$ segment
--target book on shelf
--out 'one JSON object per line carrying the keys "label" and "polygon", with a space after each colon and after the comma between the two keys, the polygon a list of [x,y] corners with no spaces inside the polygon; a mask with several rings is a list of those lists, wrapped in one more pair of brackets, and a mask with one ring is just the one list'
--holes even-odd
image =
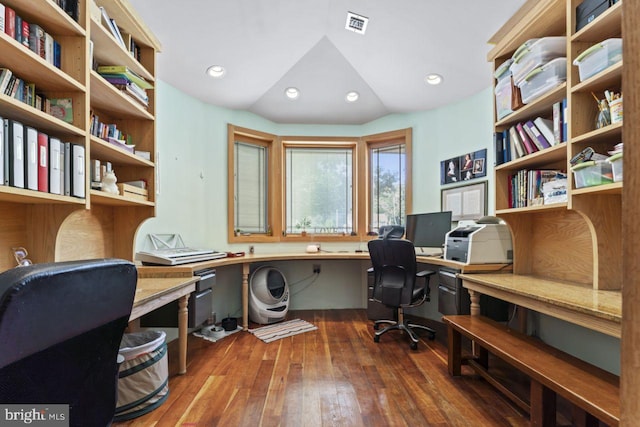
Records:
{"label": "book on shelf", "polygon": [[101,6],[99,8],[101,12],[101,23],[111,34],[116,41],[124,48],[126,48],[123,41],[118,28],[114,20],[110,18],[105,8]]}
{"label": "book on shelf", "polygon": [[22,42],[22,18],[16,13],[14,13],[14,33],[13,37],[17,42],[21,44]]}
{"label": "book on shelf", "polygon": [[510,141],[513,145],[514,150],[512,150],[512,153],[516,153],[514,159],[522,157],[528,154],[525,150],[524,146],[521,141],[520,136],[515,126],[512,126],[509,130],[509,137]]}
{"label": "book on shelf", "polygon": [[552,120],[545,119],[538,116],[534,121],[534,125],[540,132],[547,142],[552,146],[556,145],[558,143],[555,139],[553,131],[553,124]]}
{"label": "book on shelf", "polygon": [[72,98],[49,98],[50,106],[50,113],[51,115],[68,123],[73,123],[73,103]]}
{"label": "book on shelf", "polygon": [[4,16],[5,22],[5,27],[4,31],[10,38],[15,38],[16,34],[16,29],[15,24],[16,14],[14,9],[10,7],[5,5],[5,12]]}
{"label": "book on shelf", "polygon": [[42,132],[38,132],[38,153],[37,157],[38,165],[37,169],[38,171],[38,191],[45,192],[49,191],[49,152],[49,139],[48,135]]}
{"label": "book on shelf", "polygon": [[524,124],[526,130],[528,130],[528,133],[534,143],[538,148],[540,150],[551,147],[551,145],[546,139],[540,131],[535,125],[533,121],[529,120]]}
{"label": "book on shelf", "polygon": [[501,132],[494,132],[494,136],[495,158],[495,166],[505,163],[504,142],[504,134]]}
{"label": "book on shelf", "polygon": [[566,142],[568,139],[568,103],[567,98],[563,98],[561,105],[562,105],[562,137],[561,142]]}
{"label": "book on shelf", "polygon": [[112,137],[108,137],[107,140],[109,143],[114,145],[130,153],[134,152],[135,145],[130,145],[126,143],[126,140],[120,140]]}
{"label": "book on shelf", "polygon": [[5,8],[4,4],[0,3],[0,32],[5,32]]}
{"label": "book on shelf", "polygon": [[98,67],[97,71],[100,75],[105,74],[119,76],[123,76],[127,78],[131,81],[137,84],[140,88],[145,89],[153,89],[153,85],[148,82],[142,77],[132,70],[126,66],[122,65],[102,65]]}
{"label": "book on shelf", "polygon": [[533,143],[528,135],[525,131],[522,122],[515,125],[519,135],[527,154],[531,154],[538,151],[537,146]]}
{"label": "book on shelf", "polygon": [[26,21],[23,19],[21,23],[21,41],[22,45],[28,48],[30,47],[30,24]]}

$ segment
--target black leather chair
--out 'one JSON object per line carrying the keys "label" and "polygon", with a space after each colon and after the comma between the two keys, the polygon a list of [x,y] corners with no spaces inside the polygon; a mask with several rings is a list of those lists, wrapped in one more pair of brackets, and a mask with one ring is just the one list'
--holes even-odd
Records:
{"label": "black leather chair", "polygon": [[111,424],[116,405],[118,364],[117,359],[121,340],[131,312],[137,281],[137,269],[128,261],[113,259],[100,259],[32,265],[13,269],[0,274],[0,402],[4,404],[68,404],[70,426],[106,426]]}
{"label": "black leather chair", "polygon": [[[392,238],[382,238],[369,241],[368,246],[374,276],[373,299],[378,302],[395,309],[396,317],[392,320],[377,320],[374,324],[375,332],[374,341],[379,342],[380,336],[392,330],[404,330],[410,339],[410,348],[417,349],[418,337],[413,329],[421,329],[427,331],[429,339],[434,339],[436,331],[427,327],[404,320],[404,308],[419,306],[430,298],[429,278],[436,272],[427,270],[418,272],[414,244],[407,240]],[[381,324],[390,324],[382,330],[378,330]]]}

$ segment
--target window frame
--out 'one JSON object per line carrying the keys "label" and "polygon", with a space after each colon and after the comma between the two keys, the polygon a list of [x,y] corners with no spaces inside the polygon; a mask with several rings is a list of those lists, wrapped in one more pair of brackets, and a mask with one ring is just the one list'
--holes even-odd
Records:
{"label": "window frame", "polygon": [[[369,235],[369,226],[372,213],[370,212],[372,192],[371,171],[371,148],[379,148],[401,144],[405,145],[406,166],[405,187],[405,213],[412,213],[412,129],[409,128],[358,137],[312,136],[279,136],[228,124],[228,197],[227,201],[228,243],[314,242],[360,242],[377,237]],[[286,221],[285,197],[286,185],[286,147],[319,148],[340,148],[351,147],[353,151],[352,159],[353,193],[353,225],[356,235],[330,234],[315,235],[308,232],[305,236],[301,233],[283,234]],[[268,155],[267,221],[271,228],[271,235],[261,234],[235,235],[234,231],[235,205],[234,201],[235,187],[234,173],[235,169],[235,140],[250,144],[255,144],[267,147]]]}

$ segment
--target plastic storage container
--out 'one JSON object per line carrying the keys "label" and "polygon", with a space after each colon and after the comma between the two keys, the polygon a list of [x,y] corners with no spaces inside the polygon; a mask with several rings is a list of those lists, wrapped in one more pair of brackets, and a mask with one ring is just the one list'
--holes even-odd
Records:
{"label": "plastic storage container", "polygon": [[533,70],[555,58],[566,56],[566,37],[562,36],[556,37],[545,37],[534,41],[530,40],[526,42],[517,49],[513,56],[513,62],[510,68],[515,84],[519,86],[521,81]]}
{"label": "plastic storage container", "polygon": [[611,38],[592,46],[583,52],[573,61],[573,65],[578,66],[580,80],[583,81],[616,63],[622,60],[622,38]]}
{"label": "plastic storage container", "polygon": [[513,93],[510,73],[509,76],[505,78],[499,79],[495,87],[495,96],[496,114],[498,121],[513,112],[512,105],[512,97]]}
{"label": "plastic storage container", "polygon": [[119,368],[118,383],[118,399],[115,412],[114,421],[120,421],[129,420],[143,415],[159,407],[167,398],[169,394],[168,379],[168,369],[166,335],[164,331],[146,331],[123,335],[121,343],[119,353],[124,359]]}
{"label": "plastic storage container", "polygon": [[596,160],[594,161],[589,161],[577,164],[571,168],[572,172],[574,173],[576,188],[580,188],[594,186],[611,183],[613,182],[612,170],[612,166],[610,162],[606,160]]}
{"label": "plastic storage container", "polygon": [[614,182],[619,182],[623,180],[623,153],[617,153],[608,158],[607,161],[611,164],[613,179]]}
{"label": "plastic storage container", "polygon": [[527,104],[552,89],[566,81],[566,58],[563,57],[554,59],[543,65],[533,70],[520,82],[519,86],[523,103]]}

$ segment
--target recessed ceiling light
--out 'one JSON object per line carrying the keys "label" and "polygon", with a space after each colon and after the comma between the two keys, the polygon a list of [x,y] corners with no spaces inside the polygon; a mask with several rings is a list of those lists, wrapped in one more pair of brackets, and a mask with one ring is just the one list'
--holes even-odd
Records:
{"label": "recessed ceiling light", "polygon": [[346,101],[351,103],[357,101],[359,97],[359,93],[355,91],[351,91],[347,93],[345,97]]}
{"label": "recessed ceiling light", "polygon": [[300,94],[300,93],[298,89],[294,87],[290,87],[285,90],[285,95],[290,99],[294,100],[298,98]]}
{"label": "recessed ceiling light", "polygon": [[437,85],[441,83],[442,83],[443,79],[441,75],[433,73],[426,76],[424,80],[427,84],[433,85]]}
{"label": "recessed ceiling light", "polygon": [[220,78],[224,76],[226,72],[225,68],[222,66],[218,65],[214,65],[209,67],[206,71],[207,74],[212,77],[216,78]]}

